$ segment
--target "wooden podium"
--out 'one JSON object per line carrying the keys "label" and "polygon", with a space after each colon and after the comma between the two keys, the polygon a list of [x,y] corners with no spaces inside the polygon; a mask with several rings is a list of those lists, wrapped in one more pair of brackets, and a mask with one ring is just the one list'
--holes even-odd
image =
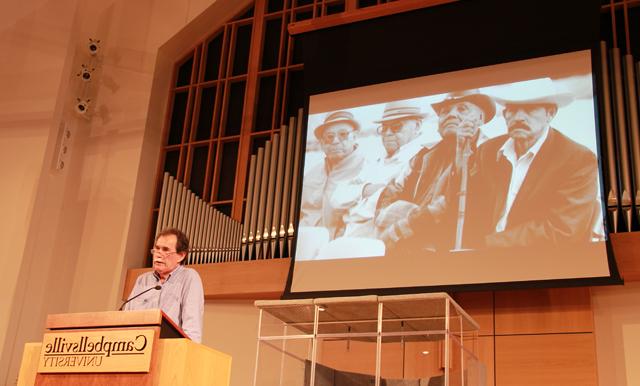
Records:
{"label": "wooden podium", "polygon": [[107,386],[162,386],[199,385],[228,386],[230,380],[231,356],[194,342],[184,336],[184,332],[158,309],[138,311],[115,311],[88,313],[54,314],[47,317],[45,334],[41,343],[26,343],[18,380],[18,386],[82,385]]}

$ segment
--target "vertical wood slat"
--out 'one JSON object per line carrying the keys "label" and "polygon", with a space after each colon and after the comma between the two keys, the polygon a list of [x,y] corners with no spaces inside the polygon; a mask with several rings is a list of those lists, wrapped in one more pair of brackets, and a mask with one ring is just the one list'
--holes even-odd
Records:
{"label": "vertical wood slat", "polygon": [[245,165],[245,160],[249,158],[250,146],[250,132],[254,126],[255,118],[255,112],[257,104],[258,70],[260,67],[260,59],[264,38],[264,16],[266,12],[267,4],[267,0],[255,0],[254,5],[254,13],[252,31],[248,62],[248,71],[245,90],[244,111],[241,127],[241,136],[239,146],[239,154],[237,162],[235,181],[234,197],[232,209],[232,217],[237,218],[241,218],[242,212],[242,200],[244,195],[246,176],[247,171],[245,167],[239,167],[239,165]]}

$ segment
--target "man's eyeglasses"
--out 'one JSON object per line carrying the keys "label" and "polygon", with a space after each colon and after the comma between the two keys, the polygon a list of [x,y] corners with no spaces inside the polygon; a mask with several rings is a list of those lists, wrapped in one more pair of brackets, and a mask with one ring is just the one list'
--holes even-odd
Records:
{"label": "man's eyeglasses", "polygon": [[328,144],[333,143],[337,137],[339,142],[343,142],[349,139],[350,137],[351,132],[349,131],[340,131],[338,132],[325,132],[323,133],[321,138],[323,143]]}
{"label": "man's eyeglasses", "polygon": [[168,256],[172,254],[177,253],[177,251],[173,251],[158,249],[150,249],[150,253],[153,255],[155,255]]}
{"label": "man's eyeglasses", "polygon": [[386,123],[382,125],[377,128],[377,133],[381,135],[385,133],[386,131],[390,131],[393,135],[399,132],[403,127],[404,126],[403,122],[395,122],[393,123]]}

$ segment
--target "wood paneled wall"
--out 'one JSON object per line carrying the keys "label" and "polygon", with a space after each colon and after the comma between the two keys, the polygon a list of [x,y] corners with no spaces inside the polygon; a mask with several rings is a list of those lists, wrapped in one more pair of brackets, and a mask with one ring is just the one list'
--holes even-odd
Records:
{"label": "wood paneled wall", "polygon": [[[486,365],[487,386],[598,386],[594,327],[590,288],[584,287],[570,288],[561,288],[457,293],[453,295],[456,300],[481,326],[475,351],[480,360]],[[274,259],[254,261],[191,266],[197,269],[203,279],[206,299],[277,299],[283,294],[290,263],[290,259]],[[640,280],[640,259],[637,252],[640,248],[640,232],[611,234],[612,242],[621,275],[628,281]],[[366,354],[358,355],[368,349],[354,345],[348,348],[328,345],[324,347],[326,358],[331,358],[329,365],[360,356],[361,360],[349,365],[353,371],[372,366]],[[398,358],[402,352],[387,352],[385,362],[390,367],[383,370],[390,376],[399,374],[400,368],[393,358]],[[128,296],[137,275],[149,269],[129,270],[123,298]],[[404,374],[408,376],[406,364]]]}
{"label": "wood paneled wall", "polygon": [[[199,274],[203,283],[205,299],[279,299],[283,294],[291,260],[287,258],[259,260],[240,262],[235,262],[195,265],[188,266],[195,269]],[[128,269],[122,297],[123,302],[130,294],[136,279],[140,274],[151,270],[151,268]]]}
{"label": "wood paneled wall", "polygon": [[487,367],[487,385],[504,386],[514,385],[523,386],[545,386],[554,385],[575,386],[597,385],[594,327],[589,288],[563,288],[561,289],[545,289],[456,294],[455,297],[461,305],[482,326],[478,346],[477,355]]}

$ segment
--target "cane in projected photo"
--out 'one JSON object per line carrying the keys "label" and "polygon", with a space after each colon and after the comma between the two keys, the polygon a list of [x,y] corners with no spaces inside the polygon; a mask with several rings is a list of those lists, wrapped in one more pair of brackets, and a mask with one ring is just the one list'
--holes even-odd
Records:
{"label": "cane in projected photo", "polygon": [[[410,161],[409,165],[400,176],[386,186],[381,194],[378,204],[378,212],[375,222],[379,232],[379,238],[385,242],[388,254],[410,254],[428,251],[458,249],[462,246],[456,244],[456,234],[462,232],[463,222],[458,220],[458,208],[464,209],[464,200],[469,162],[481,136],[480,127],[490,121],[495,115],[495,104],[490,97],[475,90],[449,93],[443,101],[431,105],[438,116],[438,131],[443,139],[431,148],[425,147]],[[461,219],[465,219],[463,211]]]}
{"label": "cane in projected photo", "polygon": [[473,243],[480,247],[504,247],[555,244],[567,242],[586,243],[594,239],[594,225],[600,218],[597,163],[595,153],[562,133],[562,128],[554,128],[551,124],[559,110],[573,102],[572,93],[558,91],[553,81],[547,77],[510,85],[495,99],[504,109],[502,114],[509,133],[492,139],[480,147],[478,153],[478,172],[474,177],[474,185],[480,186],[478,194],[482,196],[482,202],[476,200],[470,219],[474,224],[475,239]]}

